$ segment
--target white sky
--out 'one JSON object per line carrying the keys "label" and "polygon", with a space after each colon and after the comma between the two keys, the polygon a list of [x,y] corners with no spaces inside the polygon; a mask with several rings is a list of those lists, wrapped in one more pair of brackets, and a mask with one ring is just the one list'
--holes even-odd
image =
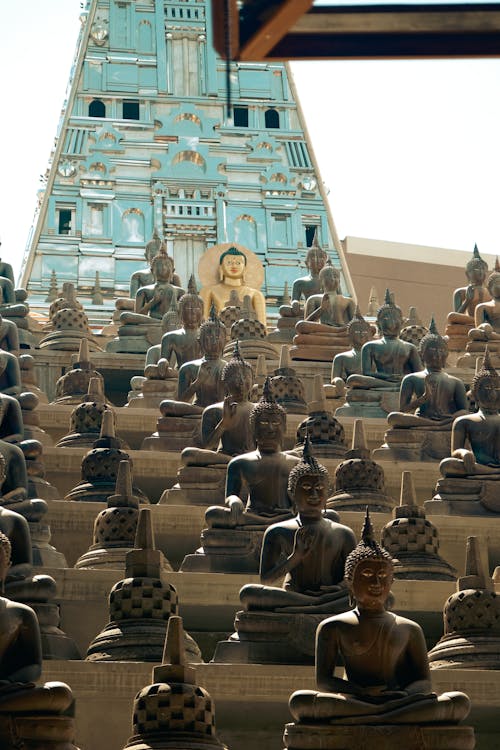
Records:
{"label": "white sky", "polygon": [[[328,188],[333,216],[340,238],[349,235],[461,249],[470,252],[475,242],[484,253],[499,253],[500,163],[500,60],[294,63],[294,75],[323,180]],[[3,257],[19,269],[35,206],[40,174],[45,172],[60,113],[78,33],[80,0],[23,0],[17,3],[0,2],[0,69],[2,73],[2,114],[0,121],[2,176],[0,183],[0,230]]]}

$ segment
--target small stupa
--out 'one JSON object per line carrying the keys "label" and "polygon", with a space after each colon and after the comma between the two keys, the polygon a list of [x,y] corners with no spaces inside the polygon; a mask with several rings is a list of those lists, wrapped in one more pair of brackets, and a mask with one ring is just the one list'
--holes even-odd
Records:
{"label": "small stupa", "polygon": [[173,614],[169,620],[162,661],[159,666],[154,667],[152,676],[153,684],[145,687],[136,695],[134,702],[132,726],[133,734],[126,743],[124,750],[197,750],[228,750],[218,739],[215,732],[215,716],[214,705],[208,692],[195,683],[196,672],[194,667],[188,666],[185,645],[185,636],[181,617]]}
{"label": "small stupa", "polygon": [[500,599],[494,591],[493,582],[485,568],[481,559],[479,541],[477,537],[471,536],[467,538],[466,549],[465,575],[457,580],[457,592],[451,595],[446,602],[443,609],[444,635],[429,653],[430,669],[500,669]]}
{"label": "small stupa", "polygon": [[109,412],[114,413],[111,407],[106,403],[103,388],[103,379],[91,377],[89,382],[88,391],[83,400],[71,413],[69,432],[58,441],[55,447],[83,447],[92,448],[95,441],[99,436],[104,413]]}
{"label": "small stupa", "polygon": [[[106,410],[103,415],[102,424],[99,438],[94,442],[92,447],[82,459],[81,472],[82,480],[71,491],[67,493],[64,499],[69,501],[106,502],[109,496],[113,494],[116,486],[119,465],[121,461],[127,460],[131,461],[130,457],[123,449],[123,442],[116,437],[114,425],[114,413],[110,410]],[[148,503],[148,499],[138,488],[134,488],[134,494],[139,502]]]}
{"label": "small stupa", "polygon": [[424,508],[417,504],[412,475],[411,471],[403,471],[401,484],[400,505],[393,510],[393,519],[382,528],[381,543],[394,559],[394,574],[396,578],[415,580],[457,580],[457,571],[439,555],[439,541],[438,530],[431,522],[426,519]]}
{"label": "small stupa", "polygon": [[232,325],[227,323],[225,317],[221,314],[221,320],[230,331],[230,336],[231,340],[226,346],[224,350],[224,356],[229,356],[232,352],[235,340],[239,342],[240,349],[242,357],[248,360],[256,360],[261,353],[268,360],[275,361],[278,356],[278,351],[276,347],[268,341],[266,326],[261,322],[257,318],[256,312],[253,308],[250,296],[245,295],[243,301],[239,317]]}
{"label": "small stupa", "polygon": [[120,460],[116,481],[115,494],[109,496],[107,502],[107,508],[101,511],[97,516],[94,523],[93,542],[89,550],[80,557],[75,564],[75,568],[82,569],[107,568],[124,570],[126,554],[133,548],[135,539],[139,514],[139,504],[137,496],[133,493],[130,460]]}
{"label": "small stupa", "polygon": [[53,403],[62,404],[69,404],[76,405],[82,403],[89,391],[90,382],[91,378],[97,378],[101,383],[103,394],[104,392],[104,379],[102,375],[94,369],[93,365],[90,359],[88,343],[87,339],[81,339],[78,355],[73,355],[74,359],[72,363],[72,368],[69,370],[57,380],[55,388],[55,395]]}
{"label": "small stupa", "polygon": [[334,481],[335,491],[328,501],[327,507],[337,510],[364,510],[367,506],[371,512],[391,512],[396,502],[385,493],[385,477],[383,468],[370,458],[370,452],[367,446],[363,421],[359,419],[355,419],[353,428],[352,447],[345,455],[345,459],[336,467]]}
{"label": "small stupa", "polygon": [[309,404],[309,416],[301,422],[297,429],[296,438],[296,449],[302,450],[307,434],[313,447],[315,456],[321,458],[332,458],[345,457],[347,449],[344,428],[329,409],[327,404],[322,375],[314,375],[313,388],[313,399]]}
{"label": "small stupa", "polygon": [[52,303],[49,309],[49,323],[47,328],[51,328],[39,343],[39,348],[63,351],[79,351],[81,339],[87,339],[90,348],[94,351],[102,351],[90,329],[88,318],[81,305],[76,299],[74,287],[71,283],[64,287],[63,297],[59,298]]}
{"label": "small stupa", "polygon": [[304,384],[291,364],[288,345],[281,345],[280,356],[278,368],[276,368],[270,378],[270,387],[275,400],[288,414],[307,414],[308,408],[305,396]]}
{"label": "small stupa", "polygon": [[[155,549],[151,509],[144,508],[140,511],[134,547],[126,556],[126,567],[125,578],[114,585],[109,595],[109,622],[99,635],[92,641],[87,652],[86,661],[142,661],[161,662],[167,625],[170,617],[178,614],[178,597],[176,589],[168,580],[168,574],[172,569],[161,551]],[[190,662],[202,662],[201,653],[195,641],[186,633],[184,639],[184,645]]]}

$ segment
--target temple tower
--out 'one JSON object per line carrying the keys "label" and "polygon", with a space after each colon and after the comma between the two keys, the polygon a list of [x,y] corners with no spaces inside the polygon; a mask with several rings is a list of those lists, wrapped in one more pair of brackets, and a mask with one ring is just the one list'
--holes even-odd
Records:
{"label": "temple tower", "polygon": [[83,296],[91,296],[97,270],[102,291],[108,298],[127,291],[131,273],[144,266],[144,248],[154,229],[165,238],[180,277],[186,282],[207,247],[225,241],[239,242],[258,254],[266,269],[263,292],[270,298],[282,296],[285,282],[296,278],[298,265],[317,230],[319,242],[343,273],[343,292],[352,294],[352,285],[326,201],[325,194],[288,67],[279,63],[233,63],[230,72],[232,108],[227,107],[226,64],[213,52],[210,0],[86,0],[68,93],[51,158],[47,184],[39,203],[19,282],[28,288],[33,300],[45,301],[54,270],[59,282],[72,281]]}

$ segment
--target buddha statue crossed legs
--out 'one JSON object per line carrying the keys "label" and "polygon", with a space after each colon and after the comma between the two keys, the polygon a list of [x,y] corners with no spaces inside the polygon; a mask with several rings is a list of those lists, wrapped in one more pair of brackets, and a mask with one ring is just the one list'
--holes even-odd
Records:
{"label": "buddha statue crossed legs", "polygon": [[[466,716],[469,710],[469,700],[463,693],[453,692],[437,696],[432,690],[426,644],[419,624],[386,610],[385,606],[393,579],[393,562],[390,554],[376,543],[370,521],[367,514],[360,542],[347,558],[345,566],[345,578],[356,603],[354,610],[325,619],[318,627],[316,645],[316,681],[320,692],[309,690],[297,691],[290,697],[290,711],[297,721],[306,724],[382,724],[457,723]],[[339,655],[343,658],[346,678],[337,677],[334,673]]]}

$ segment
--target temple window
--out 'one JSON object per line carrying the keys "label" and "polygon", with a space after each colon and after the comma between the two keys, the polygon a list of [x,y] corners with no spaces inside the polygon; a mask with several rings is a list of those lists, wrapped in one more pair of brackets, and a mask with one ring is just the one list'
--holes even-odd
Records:
{"label": "temple window", "polygon": [[280,119],[278,111],[274,109],[269,109],[265,111],[265,128],[280,128]]}
{"label": "temple window", "polygon": [[136,120],[140,120],[140,113],[139,102],[135,100],[123,100],[123,119]]}
{"label": "temple window", "polygon": [[89,105],[88,113],[89,117],[93,117],[100,118],[106,117],[106,108],[104,103],[100,100],[94,99]]}
{"label": "temple window", "polygon": [[233,121],[235,127],[248,127],[249,120],[248,111],[248,107],[234,107],[233,112]]}
{"label": "temple window", "polygon": [[305,231],[306,247],[311,247],[312,245],[315,233],[318,227],[315,225],[305,225],[304,228]]}
{"label": "temple window", "polygon": [[56,206],[56,219],[57,233],[60,235],[70,235],[75,233],[75,226],[76,210],[74,206]]}

